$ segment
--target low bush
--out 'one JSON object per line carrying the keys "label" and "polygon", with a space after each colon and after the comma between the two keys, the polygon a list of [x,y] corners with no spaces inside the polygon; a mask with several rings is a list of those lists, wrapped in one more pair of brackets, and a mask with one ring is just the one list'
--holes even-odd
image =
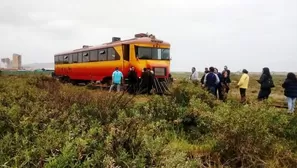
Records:
{"label": "low bush", "polygon": [[204,90],[199,87],[185,81],[172,88],[172,96],[153,96],[147,97],[147,101],[135,103],[137,98],[125,94],[109,93],[60,83],[54,79],[43,76],[25,76],[3,76],[0,82],[0,166],[5,167],[155,167],[270,167],[297,167],[297,131],[296,127],[297,121],[296,116],[287,115],[281,110],[273,108],[267,103],[261,103],[253,102],[249,105],[243,105],[232,100],[225,103],[218,102]]}

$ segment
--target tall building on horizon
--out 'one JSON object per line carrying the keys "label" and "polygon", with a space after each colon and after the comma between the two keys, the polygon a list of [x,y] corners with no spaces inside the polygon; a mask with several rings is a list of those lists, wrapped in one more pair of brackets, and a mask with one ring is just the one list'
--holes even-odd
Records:
{"label": "tall building on horizon", "polygon": [[1,68],[11,68],[11,63],[12,63],[10,59],[11,58],[2,58],[1,61],[2,65],[1,63]]}
{"label": "tall building on horizon", "polygon": [[14,53],[13,56],[12,64],[12,68],[20,70],[22,66],[21,57],[21,55],[17,54]]}

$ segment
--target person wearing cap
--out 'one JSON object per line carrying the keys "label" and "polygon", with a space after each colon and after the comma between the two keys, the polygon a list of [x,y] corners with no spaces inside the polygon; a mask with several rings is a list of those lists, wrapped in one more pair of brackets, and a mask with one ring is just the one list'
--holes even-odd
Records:
{"label": "person wearing cap", "polygon": [[248,87],[249,83],[249,78],[248,71],[245,69],[243,69],[241,78],[240,79],[237,85],[238,89],[239,87],[241,99],[241,103],[245,103],[246,101],[246,91]]}
{"label": "person wearing cap", "polygon": [[112,84],[109,91],[110,93],[115,86],[116,86],[117,90],[117,92],[120,92],[120,89],[123,78],[123,75],[121,71],[120,72],[117,66],[115,69],[115,70],[112,75]]}

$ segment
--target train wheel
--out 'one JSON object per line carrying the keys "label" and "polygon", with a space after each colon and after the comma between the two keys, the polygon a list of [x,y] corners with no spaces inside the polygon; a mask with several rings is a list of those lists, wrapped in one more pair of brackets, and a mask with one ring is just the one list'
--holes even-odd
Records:
{"label": "train wheel", "polygon": [[79,83],[77,80],[71,80],[71,84],[77,86]]}

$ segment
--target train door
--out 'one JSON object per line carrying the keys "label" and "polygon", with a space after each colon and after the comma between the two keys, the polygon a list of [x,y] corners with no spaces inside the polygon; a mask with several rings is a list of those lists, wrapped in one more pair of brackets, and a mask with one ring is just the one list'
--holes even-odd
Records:
{"label": "train door", "polygon": [[130,45],[128,44],[124,44],[122,45],[123,53],[123,65],[122,63],[123,67],[123,70],[125,70],[123,73],[124,76],[127,77],[130,66],[130,61],[129,63],[130,59]]}

